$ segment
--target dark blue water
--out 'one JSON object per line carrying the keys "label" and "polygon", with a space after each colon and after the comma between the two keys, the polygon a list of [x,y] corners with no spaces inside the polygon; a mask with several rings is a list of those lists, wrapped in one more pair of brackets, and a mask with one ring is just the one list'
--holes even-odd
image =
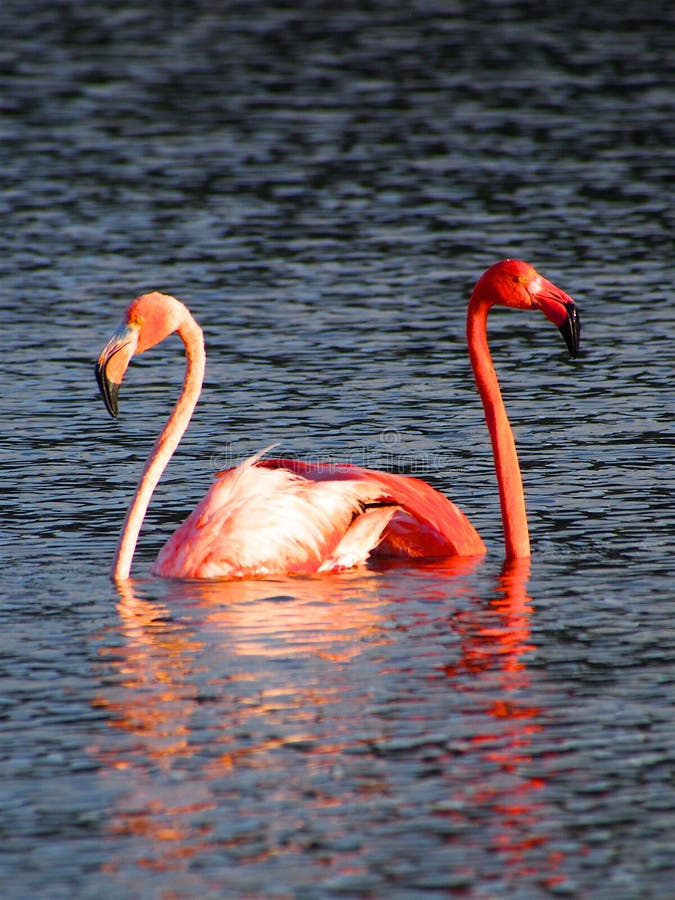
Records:
{"label": "dark blue water", "polygon": [[[673,417],[674,313],[672,308],[675,158],[675,16],[663,4],[485,3],[178,3],[142,10],[129,3],[45,4],[9,1],[0,8],[0,262],[2,435],[0,669],[0,893],[7,898],[369,897],[662,898],[672,892],[674,836]],[[423,475],[464,507],[490,546],[488,557],[472,566],[451,563],[366,568],[327,578],[200,584],[152,580],[147,573],[158,547],[205,491],[215,471],[277,440],[286,455],[350,461]],[[472,284],[487,266],[505,255],[526,258],[578,300],[583,316],[582,354],[573,362],[545,319],[506,309],[491,315],[490,338],[523,463],[533,549],[531,570],[502,570],[500,521],[489,446],[464,347],[464,311]],[[130,299],[148,289],[166,290],[188,303],[207,334],[208,375],[197,414],[152,503],[136,557],[134,582],[120,594],[107,575],[128,497],[183,377],[177,339],[134,361],[120,396],[121,419],[109,420],[93,380],[93,362]]]}

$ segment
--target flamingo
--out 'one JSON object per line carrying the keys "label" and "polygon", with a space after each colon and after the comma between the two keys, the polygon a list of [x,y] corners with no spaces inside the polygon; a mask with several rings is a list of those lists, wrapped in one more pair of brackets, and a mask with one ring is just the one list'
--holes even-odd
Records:
{"label": "flamingo", "polygon": [[[484,555],[485,544],[462,510],[421,479],[346,464],[303,462],[298,460],[263,458],[264,451],[217,475],[205,496],[162,548],[151,571],[158,576],[188,579],[294,575],[333,572],[363,563],[372,555],[416,558]],[[487,341],[487,317],[493,305],[539,310],[560,329],[572,358],[579,352],[580,321],[575,301],[523,260],[506,259],[492,265],[475,284],[468,306],[467,335],[470,360],[492,443],[502,516],[506,560],[530,557],[530,546],[522,479],[512,430],[505,409]],[[117,417],[119,388],[132,356],[153,347],[175,331],[184,343],[187,362],[182,391],[147,460],[125,518],[111,571],[114,580],[128,580],[139,533],[154,489],[188,425],[200,394],[206,365],[203,332],[184,303],[167,294],[152,292],[138,297],[128,306],[124,319],[102,351],[96,365],[97,380],[109,414]]]}

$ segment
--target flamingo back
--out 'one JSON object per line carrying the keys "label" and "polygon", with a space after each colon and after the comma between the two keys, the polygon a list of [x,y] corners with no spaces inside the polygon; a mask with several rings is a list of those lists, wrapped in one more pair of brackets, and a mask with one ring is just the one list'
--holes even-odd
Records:
{"label": "flamingo back", "polygon": [[402,557],[472,556],[485,552],[484,544],[462,512],[436,490],[417,478],[359,468],[350,464],[314,463],[282,459],[261,459],[259,453],[234,468],[219,473],[206,495],[161,550],[153,569],[155,575],[188,578],[263,576],[282,573],[299,574],[334,571],[365,562],[372,554]]}

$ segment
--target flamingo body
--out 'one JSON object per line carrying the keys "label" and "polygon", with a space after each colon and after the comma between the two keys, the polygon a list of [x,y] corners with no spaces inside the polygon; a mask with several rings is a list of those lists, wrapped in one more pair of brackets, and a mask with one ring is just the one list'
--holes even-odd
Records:
{"label": "flamingo body", "polygon": [[469,556],[485,553],[484,543],[463,513],[446,498],[420,479],[364,469],[350,464],[322,464],[280,459],[261,459],[259,454],[218,475],[203,499],[166,543],[153,567],[153,574],[169,577],[204,578],[326,573],[362,564],[373,554],[416,557]]}
{"label": "flamingo body", "polygon": [[[449,500],[420,479],[343,464],[301,462],[297,460],[265,459],[259,454],[218,475],[204,498],[167,542],[152,569],[156,575],[183,578],[221,578],[329,572],[364,563],[372,554],[416,558],[423,557],[474,556],[486,553],[483,541],[464,514]],[[487,343],[487,315],[493,305],[540,310],[561,330],[572,356],[577,355],[580,325],[575,301],[521,260],[503,260],[486,271],[476,284],[468,306],[467,331],[469,354],[493,449],[507,559],[527,558],[530,548],[522,480],[515,444]],[[95,371],[108,411],[116,417],[118,391],[132,357],[158,344],[171,333],[177,333],[185,345],[187,365],[182,391],[146,462],[124,522],[113,565],[113,577],[120,580],[128,578],[137,541],[153,491],[187,427],[201,392],[205,366],[204,334],[185,305],[168,295],[155,292],[138,297],[129,305],[124,320],[100,354]]]}

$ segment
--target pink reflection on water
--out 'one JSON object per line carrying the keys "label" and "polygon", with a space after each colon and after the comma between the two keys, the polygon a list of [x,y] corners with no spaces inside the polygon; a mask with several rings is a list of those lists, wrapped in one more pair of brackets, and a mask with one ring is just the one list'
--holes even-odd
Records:
{"label": "pink reflection on water", "polygon": [[[131,866],[188,873],[191,860],[203,854],[233,850],[242,864],[254,865],[289,850],[276,846],[273,833],[262,843],[250,829],[228,835],[214,828],[214,813],[221,815],[229,794],[240,801],[239,777],[251,772],[279,774],[280,751],[297,750],[307,773],[341,766],[345,749],[358,745],[360,728],[387,730],[387,722],[360,717],[359,703],[366,704],[370,689],[358,659],[367,650],[372,676],[394,686],[402,673],[399,651],[386,652],[398,640],[413,597],[415,616],[433,618],[460,638],[455,660],[437,665],[432,680],[443,679],[456,693],[448,708],[455,716],[461,694],[466,723],[460,749],[451,745],[442,760],[444,793],[433,813],[462,825],[480,823],[492,857],[500,860],[507,881],[534,877],[548,887],[564,880],[557,872],[562,856],[544,851],[548,836],[541,822],[550,815],[538,800],[544,781],[531,755],[532,738],[540,731],[542,708],[530,702],[530,677],[525,660],[533,648],[530,624],[532,601],[527,593],[528,561],[505,565],[487,602],[475,595],[476,560],[446,560],[415,566],[381,562],[376,569],[316,578],[229,582],[129,582],[120,588],[118,638],[100,650],[113,674],[94,702],[108,713],[110,726],[127,737],[92,749],[108,777],[128,790],[110,814],[109,833],[134,838],[135,861],[121,855],[110,859],[104,870],[127,874]],[[358,854],[326,852],[321,859],[333,871],[358,871],[363,862]],[[379,778],[349,789],[376,798],[392,796],[386,764]],[[269,801],[292,802],[298,784],[269,784]],[[341,806],[342,798],[329,793],[307,802],[319,811]],[[303,679],[313,668],[302,660],[316,659],[331,677]],[[355,698],[354,718],[346,718],[344,696]],[[162,601],[144,599],[143,593],[165,587]],[[421,662],[412,658],[404,664],[413,671]],[[378,647],[382,647],[381,661],[373,669]],[[198,725],[207,711],[208,727]],[[410,715],[418,720],[413,702]]]}

